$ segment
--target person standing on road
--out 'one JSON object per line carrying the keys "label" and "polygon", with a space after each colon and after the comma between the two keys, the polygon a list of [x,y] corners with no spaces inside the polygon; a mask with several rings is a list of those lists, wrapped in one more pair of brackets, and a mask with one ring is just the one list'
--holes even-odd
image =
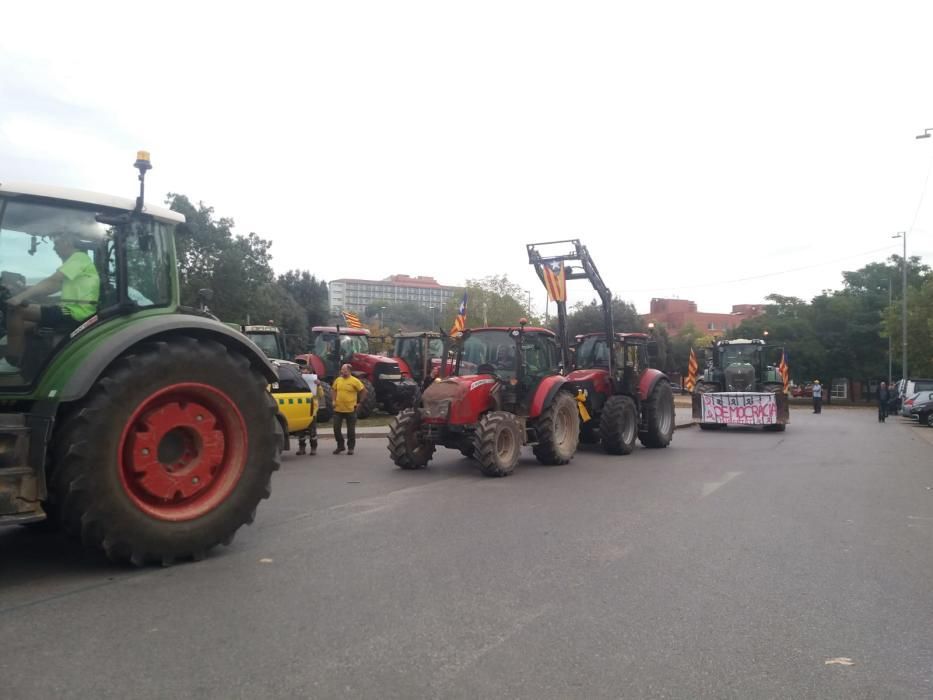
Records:
{"label": "person standing on road", "polygon": [[337,444],[334,454],[342,453],[345,448],[342,426],[345,420],[347,424],[347,455],[354,455],[355,439],[356,412],[357,406],[366,398],[366,389],[360,380],[351,375],[351,367],[348,363],[340,367],[340,373],[333,383],[332,387],[334,400],[334,434]]}
{"label": "person standing on road", "polygon": [[885,422],[888,412],[888,405],[890,397],[889,391],[886,383],[882,381],[880,384],[878,392],[878,399],[879,409],[878,418],[879,422]]}
{"label": "person standing on road", "polygon": [[[307,442],[310,441],[310,455],[315,455],[318,446],[317,433],[317,422],[315,413],[311,423],[307,429],[298,435],[299,448],[295,456],[301,456],[307,454],[306,450]],[[318,376],[309,365],[302,365],[300,371],[303,379],[310,389],[312,397],[312,402],[317,402],[319,382]],[[313,411],[313,403],[309,409]],[[318,410],[320,410],[320,404],[318,404]]]}
{"label": "person standing on road", "polygon": [[821,413],[822,395],[822,386],[817,378],[814,382],[812,390],[814,413],[817,414]]}

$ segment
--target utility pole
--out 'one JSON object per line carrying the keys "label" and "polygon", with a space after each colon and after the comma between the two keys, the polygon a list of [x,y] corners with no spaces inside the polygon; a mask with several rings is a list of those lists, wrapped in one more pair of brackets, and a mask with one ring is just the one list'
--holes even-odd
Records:
{"label": "utility pole", "polygon": [[[890,391],[890,389],[893,377],[893,369],[892,364],[893,360],[892,355],[892,337],[889,330],[888,347],[888,386]],[[889,300],[888,308],[890,308],[893,302],[892,291],[892,285],[893,281],[889,274],[888,284]]]}
{"label": "utility pole", "polygon": [[907,350],[907,278],[907,232],[900,232],[892,236],[892,238],[903,238],[902,277],[902,377],[905,381],[908,377]]}

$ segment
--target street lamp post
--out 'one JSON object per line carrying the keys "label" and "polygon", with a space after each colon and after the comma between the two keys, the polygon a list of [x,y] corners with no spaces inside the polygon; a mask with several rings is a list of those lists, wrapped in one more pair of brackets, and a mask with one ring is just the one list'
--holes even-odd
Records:
{"label": "street lamp post", "polygon": [[[892,365],[893,361],[892,354],[892,337],[889,329],[888,337],[888,386],[890,391],[890,389],[893,377],[893,369]],[[890,308],[893,302],[892,289],[893,279],[889,276],[888,284],[889,300],[888,308]]]}
{"label": "street lamp post", "polygon": [[906,381],[908,377],[907,352],[907,266],[907,232],[899,232],[891,237],[903,239],[902,278],[902,378]]}
{"label": "street lamp post", "polygon": [[436,306],[431,306],[432,314],[432,329],[437,326],[436,321]]}

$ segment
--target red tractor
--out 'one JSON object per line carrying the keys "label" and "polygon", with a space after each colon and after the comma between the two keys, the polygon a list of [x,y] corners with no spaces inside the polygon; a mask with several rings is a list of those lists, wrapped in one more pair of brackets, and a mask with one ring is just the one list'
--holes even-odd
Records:
{"label": "red tractor", "polygon": [[[566,298],[557,300],[559,333],[565,367],[573,367],[566,375],[567,386],[574,393],[583,397],[586,414],[582,429],[582,440],[589,442],[601,442],[607,453],[624,455],[633,452],[637,437],[646,447],[663,448],[670,444],[675,424],[673,394],[668,377],[663,372],[649,367],[647,350],[650,338],[644,333],[615,333],[613,325],[611,293],[605,285],[586,248],[578,239],[527,245],[529,260],[545,285],[557,278],[562,285],[567,279],[588,279],[600,297],[603,311],[604,332],[578,336],[571,363],[566,327]],[[541,255],[540,247],[553,245],[570,246],[573,250],[557,255]],[[611,347],[606,338],[613,338]]]}
{"label": "red tractor", "polygon": [[413,404],[416,399],[418,387],[407,368],[403,370],[398,359],[369,353],[369,341],[370,331],[366,329],[331,326],[314,326],[311,331],[312,353],[296,358],[308,363],[325,382],[332,383],[338,374],[340,365],[347,363],[351,365],[353,374],[363,383],[367,391],[366,399],[358,410],[359,418],[365,418],[371,415],[377,406],[381,405],[386,412],[393,413]]}
{"label": "red tractor", "polygon": [[437,445],[460,450],[465,456],[476,458],[483,475],[501,478],[513,473],[523,445],[532,445],[535,456],[543,464],[565,464],[574,456],[579,440],[579,408],[566,380],[560,373],[559,350],[555,334],[548,329],[527,327],[523,320],[518,327],[495,327],[466,330],[454,337],[453,374],[431,385],[421,395],[420,406],[400,412],[390,431],[388,448],[395,464],[404,469],[424,468],[432,457]]}

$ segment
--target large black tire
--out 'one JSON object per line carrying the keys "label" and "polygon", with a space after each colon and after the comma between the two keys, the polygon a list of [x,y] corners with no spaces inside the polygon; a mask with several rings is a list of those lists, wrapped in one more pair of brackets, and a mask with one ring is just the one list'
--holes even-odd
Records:
{"label": "large black tire", "polygon": [[375,411],[377,407],[377,400],[375,390],[372,384],[365,377],[359,377],[366,391],[366,396],[364,400],[360,402],[357,408],[357,417],[363,419],[370,417]]}
{"label": "large black tire", "polygon": [[114,361],[82,401],[69,410],[52,437],[53,467],[50,480],[51,495],[66,533],[80,537],[86,547],[102,550],[111,560],[142,565],[150,561],[167,565],[178,559],[201,559],[216,544],[228,544],[241,525],[252,523],[258,503],[269,496],[272,471],[278,470],[283,436],[275,402],[267,390],[267,380],[243,356],[214,341],[179,337],[140,345]]}
{"label": "large black tire", "polygon": [[643,445],[650,448],[665,448],[671,443],[675,424],[675,414],[673,396],[669,382],[663,379],[657,382],[643,408],[645,412],[646,429],[638,435]]}
{"label": "large black tire", "polygon": [[[695,387],[694,392],[696,394],[700,394],[719,391],[719,388],[716,384],[703,382],[698,382]],[[726,428],[724,424],[710,423],[701,423],[697,423],[702,431],[714,431]]]}
{"label": "large black tire", "polygon": [[431,459],[436,448],[433,443],[424,440],[420,430],[420,422],[417,412],[411,408],[399,413],[391,425],[388,440],[388,449],[394,463],[402,469],[415,469],[424,468]]}
{"label": "large black tire", "polygon": [[333,390],[331,385],[321,380],[320,385],[322,389],[323,399],[319,406],[316,422],[320,424],[327,423],[332,419],[333,413]]}
{"label": "large black tire", "polygon": [[638,418],[637,409],[633,399],[627,396],[611,396],[606,402],[600,417],[600,436],[603,447],[607,453],[617,455],[628,455],[634,450],[638,433]]}
{"label": "large black tire", "polygon": [[490,477],[505,477],[512,473],[519,458],[523,439],[521,427],[512,413],[497,411],[485,414],[480,420],[475,436],[475,457],[483,474]]}
{"label": "large black tire", "polygon": [[568,463],[573,457],[579,444],[580,426],[579,410],[575,398],[565,391],[558,391],[549,405],[542,412],[534,424],[537,432],[538,442],[533,448],[533,453],[540,463],[548,465],[559,465]]}
{"label": "large black tire", "polygon": [[[783,393],[784,389],[782,384],[772,383],[767,383],[762,386],[762,391],[777,394]],[[772,432],[782,432],[786,430],[786,424],[777,423],[775,424],[770,424],[763,426],[765,431]]]}

